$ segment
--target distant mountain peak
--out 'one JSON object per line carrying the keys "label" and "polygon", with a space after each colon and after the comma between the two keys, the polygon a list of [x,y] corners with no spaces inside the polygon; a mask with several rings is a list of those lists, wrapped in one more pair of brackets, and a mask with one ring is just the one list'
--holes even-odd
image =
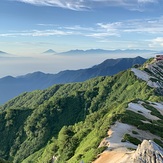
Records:
{"label": "distant mountain peak", "polygon": [[51,54],[54,53],[52,54],[56,53],[53,49],[49,49],[46,51],[42,53],[47,54]]}
{"label": "distant mountain peak", "polygon": [[14,56],[6,52],[2,51],[0,51],[0,57],[11,57]]}
{"label": "distant mountain peak", "polygon": [[150,50],[134,49],[122,49],[124,50],[120,49],[111,50],[99,49],[86,49],[88,50],[74,49],[76,50],[71,50],[60,53],[61,54],[71,55],[75,54],[76,55],[81,54],[79,55],[84,54],[129,54],[131,53],[140,55],[138,54],[148,54],[148,53],[152,54],[156,52],[157,51]]}
{"label": "distant mountain peak", "polygon": [[3,51],[0,51],[0,54],[9,54]]}

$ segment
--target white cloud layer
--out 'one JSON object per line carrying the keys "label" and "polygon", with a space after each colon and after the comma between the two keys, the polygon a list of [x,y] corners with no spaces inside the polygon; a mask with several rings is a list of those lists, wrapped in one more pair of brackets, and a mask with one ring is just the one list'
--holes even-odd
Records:
{"label": "white cloud layer", "polygon": [[[136,19],[116,22],[102,23],[98,23],[94,26],[92,26],[84,27],[79,25],[69,26],[62,26],[62,27],[50,24],[42,24],[45,28],[45,30],[34,30],[20,31],[4,33],[0,33],[0,37],[16,37],[18,36],[31,37],[60,36],[67,36],[71,35],[91,37],[99,39],[109,38],[110,36],[115,37],[120,37],[124,34],[132,35],[133,33],[139,35],[146,34],[152,36],[158,35],[162,38],[163,28],[163,17],[158,17],[160,18],[150,19]],[[40,26],[40,25],[41,24],[37,25]]]}
{"label": "white cloud layer", "polygon": [[4,33],[2,34],[1,32],[0,37],[10,37],[25,36],[31,36],[35,37],[48,36],[59,36],[72,35],[72,32],[71,31],[67,31],[57,30],[53,29],[55,30],[41,30],[43,31],[39,30],[35,30],[23,31],[16,32],[10,33],[12,32],[8,33]]}
{"label": "white cloud layer", "polygon": [[161,18],[151,19],[139,19],[127,20],[122,22],[104,23],[97,23],[97,27],[95,31],[88,35],[86,36],[90,36],[96,38],[104,38],[109,36],[113,36],[120,37],[124,34],[134,34],[132,33],[139,35],[145,34],[150,35],[156,35],[156,34],[161,36],[163,32],[163,27],[162,29],[163,23],[163,17],[159,17]]}
{"label": "white cloud layer", "polygon": [[158,37],[156,38],[151,40],[151,44],[148,45],[153,48],[154,47],[161,47],[159,46],[163,47],[163,37]]}
{"label": "white cloud layer", "polygon": [[16,32],[4,33],[0,33],[0,37],[6,37],[25,36],[31,36],[35,37],[44,36],[60,36],[73,35],[77,35],[88,36],[98,38],[102,38],[110,36],[114,36],[119,37],[123,34],[132,34],[133,32],[139,34],[143,33],[144,34],[149,34],[151,35],[158,34],[161,36],[163,32],[162,23],[163,25],[163,17],[158,17],[160,18],[150,19],[134,19],[123,21],[116,22],[102,23],[97,23],[95,26],[85,27],[79,25],[69,26],[63,26],[61,27],[56,25],[56,26],[51,24],[52,28],[50,28],[48,24],[40,24],[49,29],[42,30],[33,30]]}
{"label": "white cloud layer", "polygon": [[27,3],[35,5],[50,6],[65,8],[73,10],[85,10],[95,8],[101,6],[121,6],[127,8],[131,10],[140,10],[141,7],[143,7],[143,5],[150,3],[159,3],[159,0],[14,0],[17,1]]}
{"label": "white cloud layer", "polygon": [[159,1],[155,0],[138,0],[138,3],[157,3]]}

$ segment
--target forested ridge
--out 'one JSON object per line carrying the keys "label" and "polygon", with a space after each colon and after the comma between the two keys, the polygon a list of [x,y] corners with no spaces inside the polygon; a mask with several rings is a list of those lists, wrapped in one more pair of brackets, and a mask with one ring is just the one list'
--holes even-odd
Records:
{"label": "forested ridge", "polygon": [[[11,162],[17,163],[21,162],[26,163],[36,163],[51,162],[53,155],[57,158],[56,162],[61,163],[78,163],[82,160],[87,163],[96,159],[97,155],[103,151],[105,147],[98,148],[101,141],[105,136],[110,126],[116,121],[132,123],[130,121],[138,118],[137,116],[133,116],[133,112],[126,110],[128,103],[141,99],[143,101],[154,101],[156,102],[163,101],[163,97],[155,89],[148,86],[146,82],[137,78],[132,71],[127,70],[111,77],[108,76],[104,77],[99,77],[79,83],[55,85],[45,90],[39,90],[28,93],[24,93],[5,104],[0,109],[0,157]],[[141,122],[140,127],[146,129],[146,125]],[[161,120],[159,130],[163,129]],[[163,133],[156,133],[157,134],[163,138]]]}
{"label": "forested ridge", "polygon": [[141,57],[136,57],[134,58],[124,58],[112,59],[108,59],[101,63],[90,68],[75,70],[68,70],[62,71],[56,74],[46,74],[42,72],[37,72],[31,73],[17,77],[7,76],[3,78],[0,78],[0,105],[5,103],[11,99],[15,97],[24,92],[30,92],[34,90],[42,90],[54,85],[55,84],[62,84],[78,82],[82,82],[95,77],[102,76],[109,76],[114,75],[121,71],[126,70],[136,64],[142,64],[147,60]]}

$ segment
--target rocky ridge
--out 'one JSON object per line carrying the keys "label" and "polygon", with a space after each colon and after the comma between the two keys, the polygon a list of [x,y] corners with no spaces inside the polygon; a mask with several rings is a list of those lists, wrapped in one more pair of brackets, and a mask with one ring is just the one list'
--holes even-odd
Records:
{"label": "rocky ridge", "polygon": [[133,155],[133,163],[162,163],[163,161],[163,149],[154,142],[151,140],[147,141],[149,140],[145,140],[140,144],[142,145],[138,145],[138,147],[134,154]]}
{"label": "rocky ridge", "polygon": [[[155,135],[151,128],[154,126],[157,127],[159,122],[163,121],[163,103],[159,102],[145,101],[138,100],[128,103],[128,107],[125,110],[133,112],[137,115],[144,118],[144,120],[140,118],[140,123],[133,125],[118,121],[113,125],[110,128],[108,132],[108,137],[104,138],[99,147],[105,146],[108,148],[101,154],[100,154],[98,159],[94,163],[163,163],[163,149],[157,144],[154,142],[157,141],[162,142],[162,136]],[[132,68],[131,70],[135,75],[140,80],[146,81],[149,87],[155,88],[157,92],[162,93],[163,87],[163,61],[152,61],[152,64],[147,64],[144,69],[140,68]],[[141,129],[141,123],[146,124],[149,128],[146,130]]]}
{"label": "rocky ridge", "polygon": [[151,64],[147,64],[145,68],[142,69],[144,70],[133,68],[131,69],[138,78],[143,80],[147,82],[150,87],[156,88],[158,92],[162,95],[163,93],[163,61],[161,60],[162,61],[157,61],[153,60]]}

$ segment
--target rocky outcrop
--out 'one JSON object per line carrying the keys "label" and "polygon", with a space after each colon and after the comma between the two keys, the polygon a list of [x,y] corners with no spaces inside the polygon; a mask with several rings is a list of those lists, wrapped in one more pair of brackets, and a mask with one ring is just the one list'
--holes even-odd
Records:
{"label": "rocky outcrop", "polygon": [[163,149],[157,144],[151,140],[143,140],[143,142],[139,145],[135,151],[128,151],[127,149],[121,148],[115,150],[107,151],[103,152],[99,158],[92,163],[163,163]]}
{"label": "rocky outcrop", "polygon": [[148,140],[150,141],[144,140],[141,145],[139,145],[136,151],[133,156],[133,163],[163,163],[163,149],[158,145],[154,142],[150,140]]}
{"label": "rocky outcrop", "polygon": [[153,60],[150,64],[147,64],[145,68],[143,69],[145,70],[134,68],[132,68],[131,71],[134,72],[134,73],[138,78],[147,82],[148,86],[149,86],[156,89],[156,92],[161,95],[163,95],[163,60],[159,61],[157,61]]}

